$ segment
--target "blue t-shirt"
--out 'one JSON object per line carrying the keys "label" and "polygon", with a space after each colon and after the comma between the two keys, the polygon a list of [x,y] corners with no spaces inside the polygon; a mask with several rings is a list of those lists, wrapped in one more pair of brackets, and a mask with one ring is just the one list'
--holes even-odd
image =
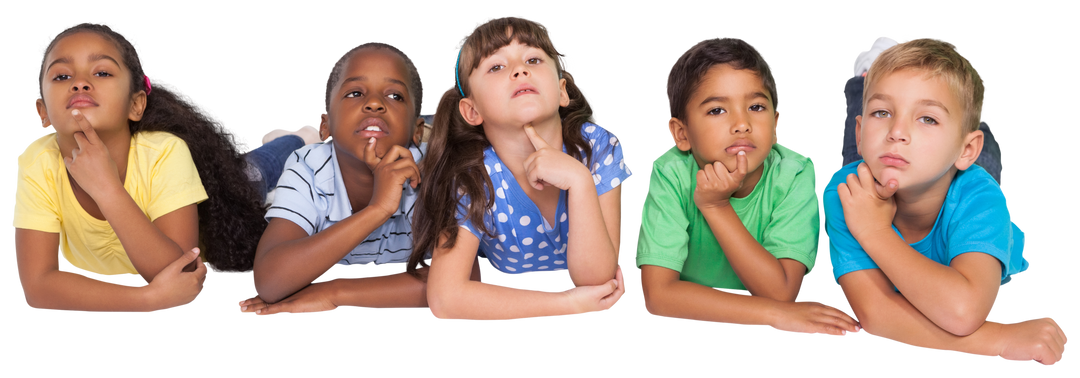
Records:
{"label": "blue t-shirt", "polygon": [[[567,233],[569,227],[566,191],[561,189],[557,206],[555,224],[549,225],[536,206],[519,185],[510,171],[496,154],[492,146],[484,149],[484,163],[495,191],[495,206],[485,214],[484,223],[497,236],[491,239],[478,231],[463,214],[471,202],[467,195],[463,197],[457,215],[458,223],[479,239],[479,251],[495,268],[508,273],[520,273],[530,271],[566,269]],[[623,180],[632,174],[624,162],[621,145],[616,137],[603,128],[591,123],[584,123],[581,132],[592,148],[592,165],[591,170],[598,197],[620,185]]]}
{"label": "blue t-shirt", "polygon": [[[988,254],[998,259],[1002,266],[1001,284],[1009,281],[1011,275],[1026,270],[1029,264],[1022,256],[1024,233],[1011,221],[1004,196],[997,182],[981,167],[973,164],[968,170],[957,172],[950,185],[944,202],[930,233],[920,241],[910,243],[911,247],[928,258],[947,266],[953,258],[967,252],[980,252]],[[830,241],[830,253],[835,280],[848,272],[879,268],[849,232],[837,191],[838,184],[845,183],[848,175],[857,172],[857,167],[864,161],[860,160],[845,166],[834,174],[823,195],[824,209],[826,217],[826,228]]]}

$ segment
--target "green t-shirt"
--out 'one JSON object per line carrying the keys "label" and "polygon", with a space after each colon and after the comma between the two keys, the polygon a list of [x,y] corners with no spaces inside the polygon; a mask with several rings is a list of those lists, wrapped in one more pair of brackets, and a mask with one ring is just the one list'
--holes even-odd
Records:
{"label": "green t-shirt", "polygon": [[[655,265],[681,272],[680,279],[712,287],[746,290],[732,269],[716,238],[693,199],[697,173],[700,169],[692,153],[673,148],[654,162],[648,197],[644,205],[637,252],[637,265]],[[819,228],[819,215],[813,164],[811,160],[775,143],[765,161],[761,179],[751,193],[744,198],[732,198],[730,203],[749,233],[768,251],[777,258],[788,258],[803,263],[809,271],[813,267],[817,251]]]}

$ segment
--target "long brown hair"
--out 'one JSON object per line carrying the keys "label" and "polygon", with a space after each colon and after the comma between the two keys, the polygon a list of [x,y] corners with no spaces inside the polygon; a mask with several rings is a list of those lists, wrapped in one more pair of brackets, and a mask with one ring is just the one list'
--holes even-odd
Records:
{"label": "long brown hair", "polygon": [[457,215],[462,198],[466,196],[472,201],[467,208],[460,209],[477,230],[486,235],[493,236],[492,229],[484,221],[484,215],[494,204],[494,188],[484,164],[484,149],[491,145],[481,127],[469,125],[460,114],[458,104],[471,91],[465,78],[478,67],[481,60],[514,41],[542,50],[555,61],[557,71],[562,79],[566,79],[566,89],[570,99],[568,106],[558,108],[562,123],[562,138],[568,154],[590,166],[592,149],[581,133],[581,125],[592,120],[592,110],[571,75],[562,68],[561,55],[553,46],[543,25],[524,19],[510,17],[492,20],[478,27],[465,40],[458,59],[455,73],[459,85],[446,91],[439,102],[425,159],[421,161],[420,168],[424,183],[420,186],[418,207],[413,220],[414,250],[407,265],[407,271],[415,276],[418,266],[427,266],[423,259],[436,247],[441,236],[446,236],[445,242],[437,247],[450,248],[454,246],[459,229]]}

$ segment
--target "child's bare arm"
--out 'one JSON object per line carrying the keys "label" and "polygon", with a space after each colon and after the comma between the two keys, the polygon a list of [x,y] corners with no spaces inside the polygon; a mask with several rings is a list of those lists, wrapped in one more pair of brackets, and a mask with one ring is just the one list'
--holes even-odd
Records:
{"label": "child's bare arm", "polygon": [[647,309],[655,315],[719,322],[743,324],[769,325],[775,328],[788,331],[841,335],[847,332],[855,332],[859,329],[857,321],[837,309],[817,303],[809,302],[793,303],[789,301],[780,301],[764,297],[739,295],[716,290],[699,284],[680,280],[678,272],[667,268],[650,265],[642,265],[642,283]]}
{"label": "child's bare arm", "polygon": [[147,282],[151,282],[160,271],[190,250],[198,245],[198,217],[196,205],[192,204],[163,215],[151,222],[142,211],[124,188],[108,150],[86,118],[76,110],[73,115],[81,130],[73,135],[79,147],[70,158],[65,158],[65,165],[74,180],[95,202],[121,242],[133,266]]}
{"label": "child's bare arm", "polygon": [[984,322],[973,332],[966,336],[958,336],[939,327],[908,301],[905,296],[893,290],[893,284],[879,269],[868,269],[848,273],[840,277],[839,281],[861,325],[870,333],[909,344],[931,348],[951,350],[984,355],[999,355],[1007,359],[1024,360],[1035,360],[1045,364],[1052,364],[1060,359],[1067,340],[1062,330],[1052,319],[1046,318],[1014,324],[1004,324]]}
{"label": "child's bare arm", "polygon": [[781,301],[794,301],[798,294],[806,267],[800,262],[789,259],[778,259],[762,246],[748,231],[730,204],[731,195],[741,188],[748,173],[747,159],[744,152],[736,156],[737,165],[735,171],[730,171],[721,163],[707,164],[697,172],[697,183],[694,193],[695,204],[702,213],[737,276],[751,294]]}
{"label": "child's bare arm", "polygon": [[[197,252],[188,251],[161,270],[146,287],[130,287],[97,281],[77,274],[60,271],[58,262],[59,234],[16,228],[15,239],[20,278],[28,305],[37,308],[94,311],[151,311],[189,303],[201,290],[206,273],[206,266],[197,260]],[[192,272],[183,272],[182,268],[195,263],[196,269]]]}
{"label": "child's bare arm", "polygon": [[257,247],[254,265],[254,275],[255,285],[259,298],[270,303],[275,303],[306,287],[337,263],[371,233],[388,220],[391,215],[369,206],[320,232],[310,235],[302,228],[289,220],[281,218],[272,218]]}
{"label": "child's bare arm", "polygon": [[[481,283],[470,279],[476,263],[476,251],[480,243],[475,235],[460,229],[454,248],[435,248],[428,276],[427,300],[433,314],[440,318],[485,319],[506,319],[570,314],[601,310],[611,307],[624,293],[621,270],[616,270],[615,278],[599,285],[577,287],[562,293],[554,293],[520,290]],[[439,241],[438,246],[444,245],[445,235]]]}
{"label": "child's bare arm", "polygon": [[874,262],[910,303],[930,320],[942,329],[959,336],[964,336],[976,331],[985,321],[993,304],[1000,286],[1001,274],[1001,264],[995,257],[982,253],[965,253],[954,258],[948,266],[933,261],[912,248],[891,228],[895,205],[891,196],[896,187],[886,188],[875,182],[865,163],[858,167],[859,176],[849,175],[846,184],[840,184],[837,191],[844,210],[845,221],[851,233]]}

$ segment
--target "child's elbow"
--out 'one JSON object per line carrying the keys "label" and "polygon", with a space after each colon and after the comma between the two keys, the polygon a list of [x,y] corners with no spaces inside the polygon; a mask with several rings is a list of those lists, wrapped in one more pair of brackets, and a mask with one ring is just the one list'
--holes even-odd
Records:
{"label": "child's elbow", "polygon": [[985,322],[987,314],[980,311],[962,306],[956,306],[942,320],[935,320],[935,324],[947,332],[957,336],[967,336],[978,330]]}
{"label": "child's elbow", "polygon": [[460,318],[453,307],[454,301],[442,292],[440,290],[434,289],[429,284],[427,294],[427,304],[432,313],[436,318],[443,319],[453,319]]}

